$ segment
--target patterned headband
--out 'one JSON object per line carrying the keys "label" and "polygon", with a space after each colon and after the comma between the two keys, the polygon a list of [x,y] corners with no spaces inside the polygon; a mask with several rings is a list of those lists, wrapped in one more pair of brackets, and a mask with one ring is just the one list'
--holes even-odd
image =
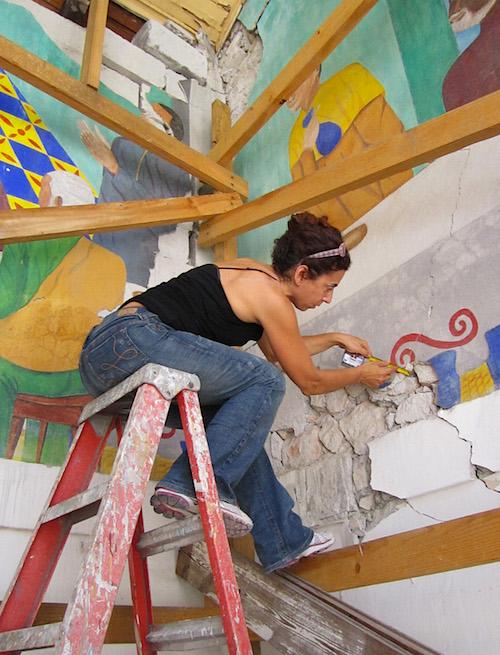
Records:
{"label": "patterned headband", "polygon": [[347,249],[345,244],[343,241],[338,248],[321,251],[304,257],[301,261],[308,259],[317,259],[336,256],[344,257],[347,253]]}

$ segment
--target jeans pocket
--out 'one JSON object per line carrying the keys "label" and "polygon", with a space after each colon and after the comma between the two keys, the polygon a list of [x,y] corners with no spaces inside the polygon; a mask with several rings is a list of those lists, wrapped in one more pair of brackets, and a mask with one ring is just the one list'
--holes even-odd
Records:
{"label": "jeans pocket", "polygon": [[81,369],[85,374],[84,378],[103,391],[110,388],[120,382],[150,361],[148,357],[143,353],[130,337],[126,325],[112,331],[106,330],[88,343],[82,352],[81,363]]}

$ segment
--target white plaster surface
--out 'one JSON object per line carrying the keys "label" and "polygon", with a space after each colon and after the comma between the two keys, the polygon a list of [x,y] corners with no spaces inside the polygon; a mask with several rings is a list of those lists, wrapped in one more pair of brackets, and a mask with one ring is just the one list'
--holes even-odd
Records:
{"label": "white plaster surface", "polygon": [[438,415],[446,421],[457,428],[460,438],[472,443],[472,463],[489,469],[494,472],[500,471],[500,390],[485,396],[481,397],[466,403],[462,403],[448,410],[440,410]]}
{"label": "white plaster surface", "polygon": [[134,37],[133,43],[163,62],[167,67],[185,76],[196,79],[204,84],[207,78],[207,60],[202,53],[165,26],[156,21],[150,20],[144,24]]}
{"label": "white plaster surface", "polygon": [[446,521],[481,512],[500,508],[500,493],[489,489],[483,481],[473,480],[434,492],[407,499],[408,504],[415,510],[421,514],[432,517],[441,521]]}
{"label": "white plaster surface", "polygon": [[[434,161],[355,223],[349,229],[361,224],[367,224],[369,234],[352,252],[352,266],[342,283],[335,292],[334,304],[349,297],[442,239],[466,226],[498,205],[500,182],[500,137],[494,137]],[[328,305],[323,305],[317,309],[298,313],[298,321],[304,326],[328,309]],[[373,257],[373,243],[383,244],[383,257]]]}
{"label": "white plaster surface", "polygon": [[442,655],[498,655],[498,646],[500,642],[500,629],[498,625],[498,599],[500,595],[500,563],[482,566],[357,589],[344,591],[334,595],[347,603],[424,644]]}
{"label": "white plaster surface", "polygon": [[373,489],[380,490],[400,498],[406,498],[426,493],[464,482],[473,478],[470,462],[470,446],[459,438],[455,429],[440,419],[431,419],[412,424],[387,434],[369,443],[369,453],[372,464],[371,473],[371,485]]}

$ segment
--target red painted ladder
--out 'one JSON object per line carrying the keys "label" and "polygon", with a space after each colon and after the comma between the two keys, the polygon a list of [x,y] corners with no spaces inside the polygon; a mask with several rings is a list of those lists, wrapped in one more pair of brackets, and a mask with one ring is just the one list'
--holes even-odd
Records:
{"label": "red painted ladder", "polygon": [[[138,651],[144,655],[155,655],[157,640],[147,637],[153,620],[146,560],[147,544],[142,551],[137,546],[143,540],[141,508],[150,474],[171,401],[177,398],[206,542],[222,617],[222,622],[230,655],[248,655],[252,653],[222,516],[198,399],[199,380],[196,376],[153,364],[148,364],[114,388],[90,403],[84,408],[77,434],[0,610],[0,653],[20,652],[24,650],[53,646],[57,655],[96,655],[101,651],[117,591],[128,554]],[[98,513],[89,549],[83,562],[73,596],[68,605],[62,622],[31,628],[72,525]],[[114,429],[121,433],[118,405],[133,391],[135,396],[122,436],[109,483],[88,488],[108,437]],[[195,517],[165,528],[178,533],[180,544],[200,539],[199,519]]]}

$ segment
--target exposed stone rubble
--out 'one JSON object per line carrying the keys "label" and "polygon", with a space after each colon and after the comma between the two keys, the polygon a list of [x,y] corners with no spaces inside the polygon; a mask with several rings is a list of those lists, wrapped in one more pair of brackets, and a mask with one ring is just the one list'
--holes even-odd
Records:
{"label": "exposed stone rubble", "polygon": [[248,103],[248,99],[256,80],[263,52],[262,41],[256,33],[249,32],[238,20],[234,25],[229,37],[218,55],[218,65],[223,84],[227,102],[230,108],[233,122],[235,122],[244,111]]}
{"label": "exposed stone rubble", "polygon": [[[296,509],[307,524],[316,526],[340,521],[347,525],[352,535],[362,537],[365,532],[403,504],[403,500],[371,488],[371,463],[367,445],[391,432],[418,421],[434,418],[438,409],[434,402],[434,385],[437,379],[431,365],[416,364],[413,376],[395,375],[391,383],[383,389],[373,390],[361,385],[354,385],[326,394],[305,398],[293,387],[288,390],[284,403],[288,408],[287,412],[281,411],[267,445],[267,450],[277,474],[296,502]],[[296,402],[301,396],[302,402],[298,412],[292,411],[293,404],[287,402],[290,392]],[[296,413],[304,417],[301,425],[297,420]],[[286,426],[286,415],[290,421]]]}

